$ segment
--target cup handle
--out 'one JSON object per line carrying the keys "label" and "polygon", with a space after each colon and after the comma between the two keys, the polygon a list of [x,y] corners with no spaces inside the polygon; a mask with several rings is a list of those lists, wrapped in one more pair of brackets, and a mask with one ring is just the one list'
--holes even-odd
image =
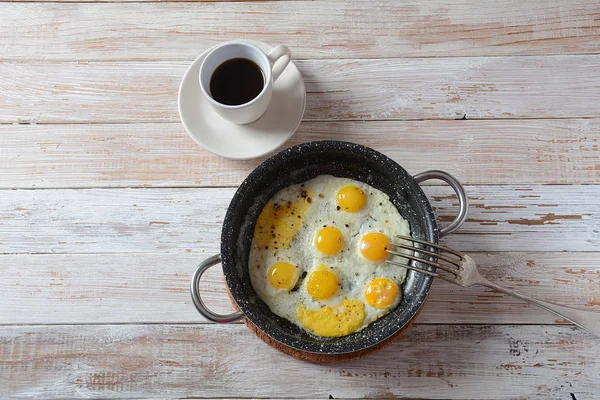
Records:
{"label": "cup handle", "polygon": [[432,170],[420,173],[414,176],[415,182],[420,183],[432,179],[438,179],[443,181],[450,185],[457,195],[459,202],[459,212],[453,221],[447,226],[439,230],[439,234],[440,238],[446,236],[460,228],[460,226],[467,220],[468,206],[468,198],[465,189],[455,177],[443,171]]}
{"label": "cup handle", "polygon": [[271,50],[267,55],[271,65],[272,71],[272,77],[273,83],[278,79],[281,74],[285,69],[289,63],[291,59],[291,51],[287,46],[283,45],[278,45]]}
{"label": "cup handle", "polygon": [[197,268],[193,276],[191,283],[191,294],[194,305],[199,312],[201,314],[206,318],[211,321],[219,323],[229,323],[237,321],[243,318],[244,314],[241,312],[236,312],[224,315],[215,313],[208,309],[202,300],[200,293],[199,283],[201,277],[205,271],[214,265],[218,264],[222,261],[219,253],[203,261]]}

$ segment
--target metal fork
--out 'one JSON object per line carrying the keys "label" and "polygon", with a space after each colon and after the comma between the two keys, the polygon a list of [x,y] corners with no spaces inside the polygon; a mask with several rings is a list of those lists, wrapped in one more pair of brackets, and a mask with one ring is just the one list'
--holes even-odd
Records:
{"label": "metal fork", "polygon": [[[436,268],[436,272],[414,265],[406,265],[393,260],[386,260],[386,263],[416,271],[427,275],[439,278],[465,288],[475,285],[485,286],[522,300],[532,303],[553,313],[571,321],[575,324],[600,338],[600,313],[580,310],[543,301],[518,293],[509,290],[488,280],[481,276],[473,259],[469,256],[448,247],[405,236],[395,236],[401,241],[397,243],[390,243],[390,247],[413,251],[413,255],[390,249],[388,253]],[[406,244],[406,242],[412,242],[425,247]]]}

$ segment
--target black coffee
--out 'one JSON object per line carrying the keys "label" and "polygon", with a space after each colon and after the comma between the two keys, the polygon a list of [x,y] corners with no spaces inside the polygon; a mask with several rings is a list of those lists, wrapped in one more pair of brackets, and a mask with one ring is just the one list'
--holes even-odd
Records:
{"label": "black coffee", "polygon": [[249,102],[259,95],[264,86],[264,79],[263,74],[259,66],[251,60],[244,58],[235,58],[226,61],[217,67],[213,73],[210,80],[210,90],[212,98],[220,103],[227,105],[240,105]]}

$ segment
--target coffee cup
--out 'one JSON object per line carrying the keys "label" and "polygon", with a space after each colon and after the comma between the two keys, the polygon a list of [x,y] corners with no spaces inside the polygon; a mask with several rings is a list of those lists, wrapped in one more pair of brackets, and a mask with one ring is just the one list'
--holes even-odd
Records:
{"label": "coffee cup", "polygon": [[284,45],[276,46],[267,54],[252,44],[241,41],[230,41],[217,46],[207,55],[200,66],[199,81],[201,91],[216,112],[225,119],[237,124],[247,124],[255,121],[261,117],[267,109],[272,98],[273,84],[283,72],[291,60],[291,51]]}

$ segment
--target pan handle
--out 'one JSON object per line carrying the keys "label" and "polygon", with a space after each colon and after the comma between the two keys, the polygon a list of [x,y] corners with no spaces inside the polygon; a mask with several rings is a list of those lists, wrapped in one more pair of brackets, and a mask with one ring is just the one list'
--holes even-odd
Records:
{"label": "pan handle", "polygon": [[439,234],[440,238],[446,236],[460,228],[460,226],[466,221],[468,210],[468,198],[465,189],[455,177],[443,171],[435,170],[421,172],[413,177],[419,183],[432,179],[438,179],[448,183],[455,192],[459,201],[459,210],[458,214],[452,222],[447,226],[439,230]]}
{"label": "pan handle", "polygon": [[193,275],[191,282],[191,296],[196,309],[206,318],[211,321],[219,323],[229,323],[237,321],[243,318],[244,314],[241,312],[236,312],[225,315],[218,314],[213,312],[208,309],[202,300],[200,294],[200,289],[199,287],[200,279],[204,272],[213,266],[221,262],[220,254],[212,256],[200,263]]}

